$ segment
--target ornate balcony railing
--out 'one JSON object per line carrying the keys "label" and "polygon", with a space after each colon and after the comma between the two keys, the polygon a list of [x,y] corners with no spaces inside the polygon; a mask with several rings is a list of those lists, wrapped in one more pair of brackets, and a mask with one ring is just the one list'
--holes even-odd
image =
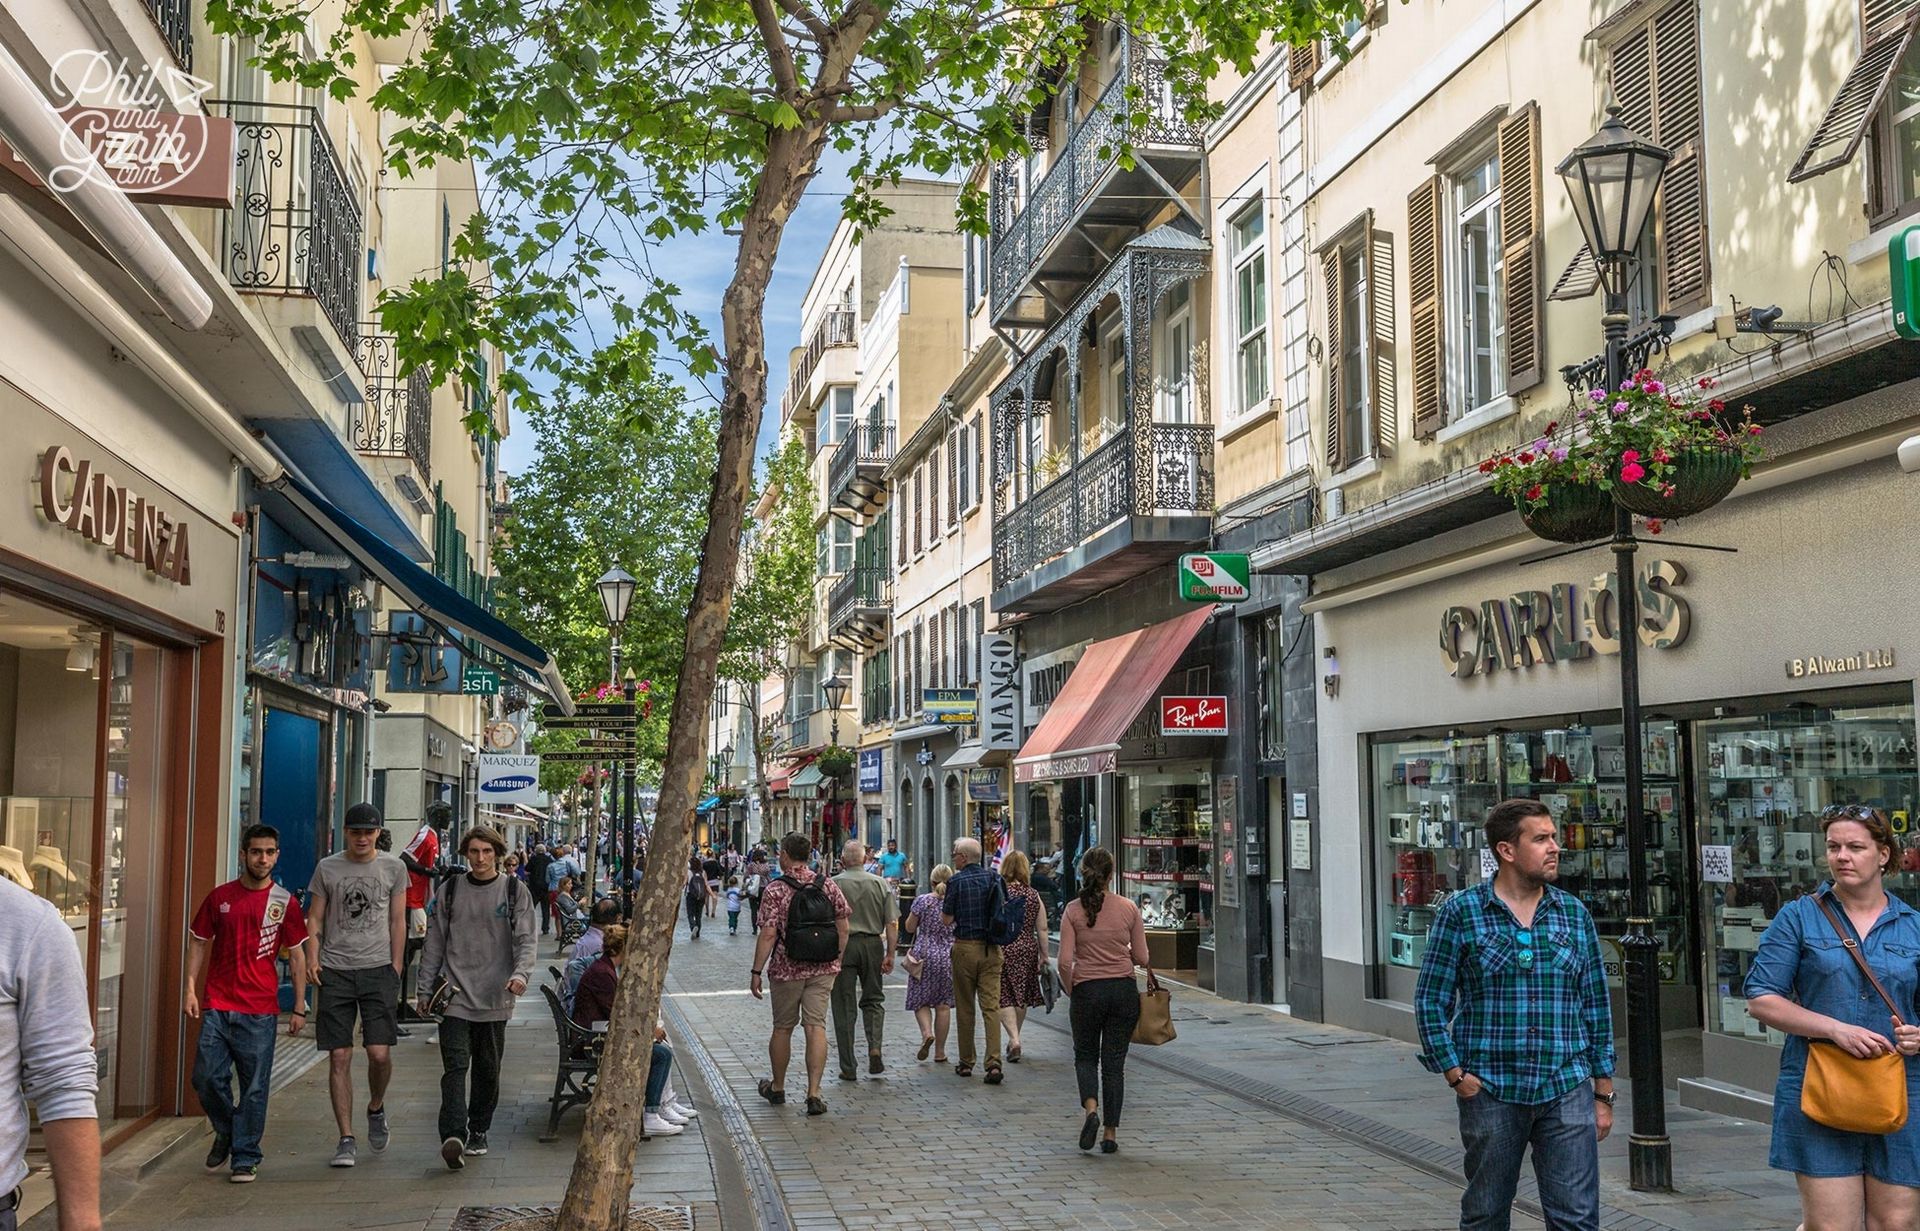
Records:
{"label": "ornate balcony railing", "polygon": [[[1026,287],[1047,248],[1079,218],[1109,170],[1117,164],[1123,143],[1133,146],[1137,158],[1142,146],[1179,145],[1200,149],[1204,139],[1200,130],[1185,120],[1171,100],[1165,59],[1150,56],[1142,43],[1128,39],[1119,70],[1017,209],[1004,209],[997,203],[1017,198],[1017,175],[1014,162],[1004,163],[994,173],[990,190],[997,206],[992,210],[990,313],[998,319]],[[1147,118],[1142,128],[1132,123],[1141,111]]]}
{"label": "ornate balcony railing", "polygon": [[823,317],[808,340],[805,350],[794,364],[789,384],[783,398],[783,421],[790,417],[794,408],[805,394],[811,375],[829,348],[854,346],[857,342],[856,316],[852,309],[830,309]]}
{"label": "ornate balcony railing", "polygon": [[892,580],[889,570],[879,565],[856,565],[835,581],[829,592],[828,611],[828,626],[830,637],[843,644],[864,645],[876,642],[883,635],[888,622],[892,597]]}
{"label": "ornate balcony railing", "polygon": [[148,11],[181,69],[190,72],[193,66],[192,11],[192,0],[145,0]]}
{"label": "ornate balcony railing", "polygon": [[891,423],[859,422],[837,447],[830,464],[828,488],[830,506],[834,511],[860,518],[878,509],[884,492],[884,472],[895,453],[895,428]]}
{"label": "ornate balcony railing", "polygon": [[394,338],[374,332],[375,325],[363,325],[355,355],[365,377],[364,398],[355,412],[353,434],[356,451],[373,456],[410,458],[418,468],[423,481],[430,481],[431,417],[432,382],[428,369],[421,365],[402,377]]}
{"label": "ornate balcony railing", "polygon": [[251,293],[313,296],[349,351],[357,351],[366,253],[361,208],[314,107],[232,100],[209,100],[209,107],[235,121],[236,189],[233,208],[226,216],[221,262],[233,287]]}

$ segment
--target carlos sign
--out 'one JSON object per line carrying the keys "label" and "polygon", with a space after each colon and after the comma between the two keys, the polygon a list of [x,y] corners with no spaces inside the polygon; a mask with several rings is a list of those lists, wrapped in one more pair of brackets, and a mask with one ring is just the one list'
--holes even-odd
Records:
{"label": "carlos sign", "polygon": [[[1456,678],[1464,678],[1619,652],[1622,621],[1611,575],[1600,575],[1584,586],[1571,583],[1484,600],[1478,607],[1452,606],[1442,613],[1439,632],[1443,666]],[[1683,644],[1690,632],[1690,605],[1674,591],[1687,580],[1683,566],[1669,561],[1654,560],[1641,567],[1632,625],[1643,646],[1663,650]]]}
{"label": "carlos sign", "polygon": [[67,446],[53,446],[40,455],[38,483],[39,507],[44,518],[137,564],[157,576],[184,586],[192,584],[188,523],[163,510],[131,487],[124,486],[106,471],[97,469],[91,459],[76,459]]}

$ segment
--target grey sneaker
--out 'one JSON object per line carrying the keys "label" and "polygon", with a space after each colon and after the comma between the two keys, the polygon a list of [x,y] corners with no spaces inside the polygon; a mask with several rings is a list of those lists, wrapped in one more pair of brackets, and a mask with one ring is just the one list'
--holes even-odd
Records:
{"label": "grey sneaker", "polygon": [[461,1170],[464,1166],[464,1144],[460,1138],[451,1136],[444,1139],[440,1153],[447,1167],[451,1170]]}
{"label": "grey sneaker", "polygon": [[384,1108],[378,1110],[369,1109],[367,1114],[369,1143],[374,1152],[384,1151],[390,1141],[390,1132],[386,1113]]}
{"label": "grey sneaker", "polygon": [[330,1166],[337,1168],[350,1168],[355,1166],[357,1161],[357,1150],[355,1138],[351,1136],[343,1136],[339,1140],[336,1150],[330,1162]]}
{"label": "grey sneaker", "polygon": [[490,1151],[486,1133],[475,1131],[469,1133],[464,1152],[468,1156],[484,1156]]}
{"label": "grey sneaker", "polygon": [[229,1178],[229,1183],[240,1184],[253,1183],[256,1178],[256,1167],[249,1165],[241,1165],[233,1168]]}

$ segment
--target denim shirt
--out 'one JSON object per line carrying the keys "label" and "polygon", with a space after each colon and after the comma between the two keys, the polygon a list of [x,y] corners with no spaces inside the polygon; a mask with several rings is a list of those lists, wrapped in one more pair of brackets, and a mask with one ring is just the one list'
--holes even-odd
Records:
{"label": "denim shirt", "polygon": [[[1891,1013],[1866,980],[1811,894],[1784,904],[1763,935],[1745,983],[1745,996],[1781,995],[1816,1013],[1892,1037]],[[1920,912],[1889,892],[1887,905],[1862,941],[1862,954],[1908,1023],[1920,1023]],[[1782,1053],[1781,1077],[1797,1080],[1804,1072],[1809,1040],[1789,1034]],[[1855,930],[1828,882],[1815,892],[1826,895],[1850,936]],[[1909,1064],[1910,1086],[1920,1073]]]}

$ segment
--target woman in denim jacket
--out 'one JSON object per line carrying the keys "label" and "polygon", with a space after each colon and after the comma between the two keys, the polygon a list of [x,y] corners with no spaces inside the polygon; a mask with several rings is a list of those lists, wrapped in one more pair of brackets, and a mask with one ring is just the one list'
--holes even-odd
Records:
{"label": "woman in denim jacket", "polygon": [[[1920,912],[1886,891],[1883,876],[1897,866],[1898,855],[1885,814],[1860,804],[1829,807],[1820,816],[1831,879],[1812,895],[1787,903],[1764,934],[1744,988],[1752,1017],[1787,1034],[1774,1099],[1770,1166],[1796,1173],[1807,1231],[1848,1231],[1920,1227],[1920,1118],[1887,1135],[1846,1132],[1812,1121],[1801,1111],[1801,1090],[1810,1039],[1827,1039],[1861,1059],[1893,1051],[1910,1058],[1920,1053],[1916,994],[1920,992]],[[1885,1003],[1867,983],[1818,903],[1824,896],[1901,1012],[1897,1027]],[[1920,1066],[1907,1064],[1910,1105],[1920,1106]]]}

